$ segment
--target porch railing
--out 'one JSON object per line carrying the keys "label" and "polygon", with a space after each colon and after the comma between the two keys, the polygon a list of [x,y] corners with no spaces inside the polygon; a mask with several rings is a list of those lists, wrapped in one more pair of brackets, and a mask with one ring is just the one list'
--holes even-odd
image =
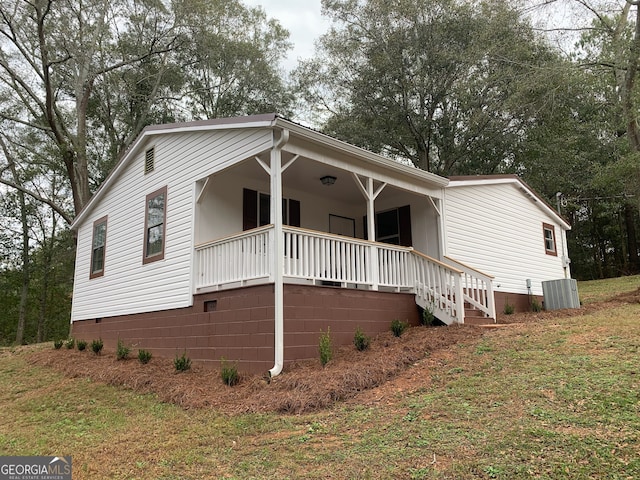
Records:
{"label": "porch railing", "polygon": [[478,270],[454,259],[444,256],[444,262],[463,272],[461,277],[463,295],[466,303],[473,308],[482,312],[486,318],[496,318],[495,305],[495,300],[493,288],[493,281],[494,277]]}
{"label": "porch railing", "polygon": [[415,285],[416,301],[422,308],[430,310],[435,316],[446,323],[464,323],[464,305],[461,278],[462,272],[432,258],[418,252],[414,252],[413,258],[415,266]]}
{"label": "porch railing", "polygon": [[[495,318],[491,277],[461,264],[446,264],[415,251],[411,248],[373,242],[298,228],[285,226],[283,230],[284,249],[283,270],[285,280],[345,286],[363,286],[370,289],[389,289],[413,292],[419,305],[432,310],[435,315],[446,323],[463,322],[465,303],[483,311],[487,317]],[[200,291],[228,288],[255,283],[265,283],[273,281],[271,269],[273,225],[270,225],[200,245],[195,248],[196,276],[196,289]]]}
{"label": "porch railing", "polygon": [[398,289],[413,289],[415,286],[415,277],[413,253],[413,249],[411,248],[382,244],[376,244],[378,259],[379,285],[385,287],[390,287]]}
{"label": "porch railing", "polygon": [[242,286],[253,281],[260,280],[269,281],[271,277],[271,258],[270,237],[273,233],[273,227],[269,225],[260,228],[196,246],[195,251],[196,275],[196,289],[206,288],[217,289],[226,286]]}
{"label": "porch railing", "polygon": [[336,282],[342,284],[353,284],[372,285],[372,280],[370,254],[370,243],[366,241],[308,230],[290,227],[284,227],[285,256],[284,261],[284,276],[318,282]]}

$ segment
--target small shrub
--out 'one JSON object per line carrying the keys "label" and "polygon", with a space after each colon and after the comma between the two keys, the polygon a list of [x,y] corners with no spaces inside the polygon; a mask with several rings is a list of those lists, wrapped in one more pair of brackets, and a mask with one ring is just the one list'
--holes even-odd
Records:
{"label": "small shrub", "polygon": [[533,298],[531,304],[531,309],[532,311],[537,313],[542,311],[542,306],[540,302],[539,302],[537,298]]}
{"label": "small shrub", "polygon": [[174,360],[174,366],[176,371],[179,372],[184,372],[190,369],[191,367],[191,362],[190,358],[186,356],[186,350],[180,357],[176,357]]}
{"label": "small shrub", "polygon": [[138,352],[138,360],[143,364],[147,364],[151,360],[152,356],[151,352],[148,351],[141,348]]}
{"label": "small shrub", "polygon": [[391,326],[391,330],[394,336],[399,337],[402,335],[402,334],[408,327],[409,326],[407,322],[403,322],[397,319],[392,321]]}
{"label": "small shrub", "polygon": [[319,342],[319,346],[320,360],[323,367],[331,360],[332,356],[332,350],[330,334],[330,328],[328,327],[326,333],[321,331]]}
{"label": "small shrub", "polygon": [[102,339],[97,339],[99,340],[92,340],[91,344],[91,348],[93,352],[98,356],[101,352],[103,348],[103,343]]}
{"label": "small shrub", "polygon": [[366,336],[359,326],[358,326],[355,332],[354,337],[354,345],[358,351],[363,351],[369,348],[370,344],[370,337]]}
{"label": "small shrub", "polygon": [[433,311],[433,309],[431,306],[427,306],[427,307],[423,309],[422,314],[420,320],[422,325],[427,326],[431,326],[434,324],[435,318]]}
{"label": "small shrub", "polygon": [[116,355],[117,359],[118,360],[123,360],[127,358],[129,354],[130,350],[129,346],[128,348],[119,338],[117,345]]}
{"label": "small shrub", "polygon": [[510,304],[507,301],[504,306],[504,308],[503,313],[506,315],[510,315],[514,313],[515,312],[515,308],[514,305]]}
{"label": "small shrub", "polygon": [[59,339],[54,341],[54,348],[57,349],[61,349],[62,346],[64,342],[63,340]]}
{"label": "small shrub", "polygon": [[75,342],[74,338],[70,337],[67,341],[66,339],[65,345],[67,349],[73,349],[75,346]]}
{"label": "small shrub", "polygon": [[235,386],[239,381],[239,377],[236,363],[231,364],[223,358],[221,360],[221,376],[223,383],[229,386]]}
{"label": "small shrub", "polygon": [[87,341],[83,340],[78,340],[76,344],[79,351],[83,351],[86,349],[87,345]]}

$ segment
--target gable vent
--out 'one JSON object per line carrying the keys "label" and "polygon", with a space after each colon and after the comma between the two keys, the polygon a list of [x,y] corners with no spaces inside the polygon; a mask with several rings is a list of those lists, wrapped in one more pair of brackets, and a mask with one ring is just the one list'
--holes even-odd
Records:
{"label": "gable vent", "polygon": [[155,150],[156,149],[152,148],[148,150],[147,150],[145,154],[145,165],[144,170],[145,174],[152,172],[154,170],[155,154]]}

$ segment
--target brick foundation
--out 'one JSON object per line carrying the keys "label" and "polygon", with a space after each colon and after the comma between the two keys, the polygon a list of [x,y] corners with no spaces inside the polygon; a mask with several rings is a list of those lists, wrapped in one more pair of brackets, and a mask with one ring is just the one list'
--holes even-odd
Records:
{"label": "brick foundation", "polygon": [[537,299],[539,305],[543,306],[543,297],[534,295],[534,296],[523,294],[518,294],[502,292],[495,292],[496,312],[498,319],[505,316],[504,312],[505,304],[508,303],[514,307],[514,312],[525,312],[532,311],[531,304],[533,298]]}
{"label": "brick foundation", "polygon": [[[102,337],[106,349],[115,350],[119,338],[131,347],[134,354],[141,348],[151,351],[155,356],[173,358],[185,351],[194,362],[217,368],[220,358],[238,362],[239,370],[254,373],[266,373],[274,364],[274,302],[273,285],[257,286],[195,295],[193,307],[97,319],[77,321],[72,324],[72,335],[77,339],[92,340]],[[333,345],[351,344],[357,326],[370,336],[389,329],[391,321],[395,319],[406,320],[415,325],[419,318],[413,295],[342,288],[284,285],[284,352],[285,366],[296,360],[318,358],[318,340],[320,332],[330,328]]]}

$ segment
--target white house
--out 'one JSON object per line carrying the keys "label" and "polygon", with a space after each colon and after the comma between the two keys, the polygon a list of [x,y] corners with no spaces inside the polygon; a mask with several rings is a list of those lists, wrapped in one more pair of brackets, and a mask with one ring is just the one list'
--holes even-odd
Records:
{"label": "white house", "polygon": [[[515,177],[451,180],[396,162],[270,114],[147,127],[75,220],[78,240],[71,323],[73,337],[89,340],[101,337],[109,347],[119,340],[170,358],[186,349],[192,359],[207,363],[226,359],[239,362],[241,369],[278,375],[286,362],[317,356],[318,333],[330,326],[334,343],[351,343],[356,326],[371,334],[388,329],[393,318],[418,323],[418,306],[430,309],[441,322],[496,321],[494,285],[499,295],[539,295],[539,281],[569,275],[564,263],[567,223]],[[532,291],[522,287],[522,279],[532,279]]]}
{"label": "white house", "polygon": [[492,275],[497,304],[496,309],[501,313],[506,302],[520,310],[529,308],[530,296],[542,297],[542,281],[570,277],[566,232],[571,227],[552,207],[516,175],[450,177],[445,192],[445,235],[446,255],[473,266]]}

